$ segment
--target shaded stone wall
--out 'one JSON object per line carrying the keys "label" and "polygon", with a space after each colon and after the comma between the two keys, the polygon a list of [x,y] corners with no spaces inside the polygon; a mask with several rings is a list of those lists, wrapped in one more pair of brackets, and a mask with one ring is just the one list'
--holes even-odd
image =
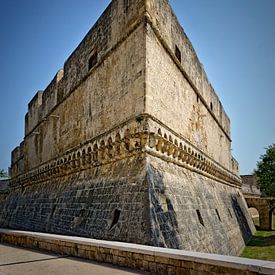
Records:
{"label": "shaded stone wall", "polygon": [[148,160],[147,179],[149,187],[150,205],[150,212],[152,224],[152,237],[153,245],[157,246],[178,248],[181,249],[229,255],[236,255],[240,254],[245,245],[249,240],[255,231],[254,226],[247,208],[246,203],[239,189],[231,186],[220,184],[213,180],[170,163],[165,162],[156,157],[150,157]]}
{"label": "shaded stone wall", "polygon": [[60,177],[32,185],[27,185],[12,192],[6,197],[5,201],[0,201],[0,221],[1,227],[13,228],[43,232],[49,232],[61,234],[76,235],[101,239],[117,240],[129,242],[148,244],[150,243],[149,234],[149,214],[148,189],[145,181],[144,156],[132,157],[117,162],[113,164],[97,167],[80,172]]}
{"label": "shaded stone wall", "polygon": [[6,180],[0,180],[0,202],[4,200],[5,200],[6,197],[10,190],[10,186],[9,186],[10,184],[9,179],[4,179]]}

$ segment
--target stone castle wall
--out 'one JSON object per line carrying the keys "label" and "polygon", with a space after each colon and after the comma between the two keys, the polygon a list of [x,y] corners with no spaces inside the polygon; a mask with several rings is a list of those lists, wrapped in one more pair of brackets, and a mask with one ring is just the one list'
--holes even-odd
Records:
{"label": "stone castle wall", "polygon": [[[211,85],[208,81],[205,73],[192,46],[175,17],[167,1],[149,1],[149,6],[148,17],[151,22],[147,27],[146,45],[147,67],[146,83],[147,87],[146,100],[146,112],[148,112],[176,131],[177,133],[181,134],[203,151],[206,152],[217,161],[235,173],[238,173],[238,166],[231,154],[230,122],[218,98]],[[180,59],[176,57],[175,48],[179,49]]]}
{"label": "stone castle wall", "polygon": [[[238,174],[238,164],[231,155],[230,148],[230,123],[194,51],[190,42],[177,21],[167,1],[115,1],[111,4],[64,64],[64,69],[59,71],[44,92],[39,90],[29,104],[25,120],[25,137],[23,143],[14,151],[19,151],[20,157],[15,157],[12,153],[12,175],[20,174],[63,153],[78,144],[81,140],[91,138],[95,133],[104,132],[114,124],[121,122],[133,115],[137,115],[143,112],[148,112],[168,125],[233,172]],[[68,114],[74,114],[74,118],[84,115],[88,123],[79,118],[79,123],[67,125]],[[145,11],[150,24],[147,24],[146,39],[143,35],[142,23]],[[89,71],[89,58],[96,54],[96,63],[93,69]],[[181,52],[181,62],[177,64],[175,57],[175,49],[176,45]],[[88,129],[94,128],[93,133],[82,134]],[[125,113],[125,104],[133,109]],[[78,133],[70,132],[72,128],[79,128]],[[103,130],[94,123],[106,126]],[[116,106],[116,110],[111,111],[112,106]],[[151,62],[145,65],[145,59]],[[140,32],[130,36],[132,32]],[[128,58],[120,58],[126,54]],[[147,85],[144,89],[145,77]],[[80,104],[75,106],[72,101]],[[166,50],[170,50],[170,57]],[[127,73],[121,76],[122,71]],[[81,101],[82,94],[85,99]],[[134,108],[132,102],[136,102]],[[121,119],[117,118],[121,114]]]}
{"label": "stone castle wall", "polygon": [[[176,45],[181,52],[181,60],[180,62],[186,78],[194,90],[194,92],[198,94],[203,103],[208,109],[225,132],[225,133],[230,139],[230,122],[228,117],[224,110],[220,101],[209,81],[201,63],[200,62],[191,43],[177,19],[172,9],[167,0],[151,0],[147,2],[146,11],[154,29],[159,37],[158,38],[161,42],[163,47],[166,47],[166,50],[170,50],[171,53],[175,53]],[[213,107],[211,109],[211,102]]]}
{"label": "stone castle wall", "polygon": [[229,255],[239,255],[245,245],[250,239],[254,227],[246,208],[246,203],[238,188],[234,188],[226,185],[222,185],[213,180],[184,168],[180,168],[172,164],[168,164],[158,158],[149,158],[149,166],[148,173],[150,201],[150,213],[152,222],[153,246],[159,246],[170,247],[188,250]]}
{"label": "stone castle wall", "polygon": [[6,203],[0,202],[1,211],[0,218],[1,227],[16,228],[20,228],[24,230],[28,230],[32,229],[39,232],[50,232],[59,234],[76,235],[100,239],[119,240],[125,240],[129,242],[150,244],[148,228],[150,228],[149,223],[148,202],[147,187],[144,180],[144,158],[134,156],[129,158],[120,160],[113,164],[107,164],[100,167],[96,167],[64,176],[51,178],[42,182],[20,188],[15,190],[6,196]]}
{"label": "stone castle wall", "polygon": [[[29,170],[64,153],[82,142],[108,130],[128,118],[139,114],[143,112],[145,53],[145,41],[139,15],[143,9],[142,1],[136,1],[131,5],[131,9],[126,12],[123,6],[123,1],[113,1],[113,3],[106,11],[65,63],[64,69],[59,72],[44,92],[38,92],[29,104],[29,110],[26,116],[26,133],[21,151],[17,148],[23,158],[12,158],[12,175],[14,176]],[[89,59],[96,51],[97,59],[95,66],[89,70]],[[120,58],[125,55],[128,58]]]}
{"label": "stone castle wall", "polygon": [[0,225],[12,228],[67,234],[177,248],[228,254],[238,254],[255,229],[243,198],[239,191],[241,183],[236,162],[230,154],[230,128],[229,121],[215,93],[210,85],[190,43],[177,22],[167,1],[161,0],[114,0],[65,63],[63,70],[59,71],[44,92],[39,91],[30,103],[25,126],[26,131],[24,141],[12,153],[12,166],[11,193],[3,195],[0,201]]}
{"label": "stone castle wall", "polygon": [[148,115],[128,121],[123,127],[117,128],[92,140],[59,159],[16,179],[11,181],[12,192],[1,202],[0,224],[5,227],[83,236],[103,239],[124,241],[158,246],[234,255],[240,252],[253,231],[253,224],[248,214],[245,202],[236,184],[238,178],[199,151],[187,141],[176,135],[168,128]]}

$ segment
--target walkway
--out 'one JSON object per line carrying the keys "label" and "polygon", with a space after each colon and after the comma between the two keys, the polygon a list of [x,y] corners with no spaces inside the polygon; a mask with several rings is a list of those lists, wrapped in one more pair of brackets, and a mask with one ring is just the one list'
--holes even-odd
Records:
{"label": "walkway", "polygon": [[[275,274],[275,263],[270,261],[266,261],[198,252],[149,246],[129,243],[101,240],[72,236],[60,235],[45,233],[4,229],[0,229],[0,273],[6,273],[10,275],[23,274],[90,274],[146,274],[138,270],[145,270],[155,274],[211,274],[215,275],[226,274],[250,275],[255,274]],[[7,243],[14,244],[26,247],[44,250],[59,254],[48,254],[22,249],[7,245]],[[89,259],[89,261],[85,261],[73,257],[78,257]],[[102,264],[102,262],[115,264],[114,265]],[[123,266],[131,269],[119,268]],[[101,263],[92,262],[96,260]]]}
{"label": "walkway", "polygon": [[0,244],[0,275],[20,275],[24,274],[33,275],[46,275],[50,274],[61,275],[72,275],[79,274],[83,275],[98,274],[110,274],[114,275],[119,274],[149,274],[144,272],[114,266],[110,264],[106,264],[90,261],[83,260],[78,258],[40,252],[28,249],[19,248],[14,246],[4,244]]}

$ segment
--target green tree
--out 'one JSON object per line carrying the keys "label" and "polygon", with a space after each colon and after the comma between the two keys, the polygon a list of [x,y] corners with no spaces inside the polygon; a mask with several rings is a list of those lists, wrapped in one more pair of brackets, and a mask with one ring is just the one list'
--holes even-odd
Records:
{"label": "green tree", "polygon": [[275,197],[275,144],[273,144],[266,148],[266,153],[260,156],[260,160],[257,164],[257,168],[255,169],[254,173],[257,177],[257,181],[260,188],[263,193],[268,196],[272,196]]}
{"label": "green tree", "polygon": [[0,178],[2,178],[7,177],[7,173],[2,169],[0,169]]}

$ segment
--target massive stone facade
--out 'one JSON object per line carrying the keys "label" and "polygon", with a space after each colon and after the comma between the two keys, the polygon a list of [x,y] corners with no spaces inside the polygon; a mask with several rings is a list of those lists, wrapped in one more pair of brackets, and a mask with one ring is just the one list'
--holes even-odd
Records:
{"label": "massive stone facade", "polygon": [[113,0],[97,22],[72,54],[47,88],[38,92],[29,104],[26,117],[24,141],[12,153],[12,170],[11,192],[0,201],[0,225],[5,227],[76,235],[192,250],[236,255],[240,252],[255,229],[240,189],[241,182],[238,173],[238,164],[231,155],[230,122],[201,65],[190,42],[178,22],[167,0]]}

